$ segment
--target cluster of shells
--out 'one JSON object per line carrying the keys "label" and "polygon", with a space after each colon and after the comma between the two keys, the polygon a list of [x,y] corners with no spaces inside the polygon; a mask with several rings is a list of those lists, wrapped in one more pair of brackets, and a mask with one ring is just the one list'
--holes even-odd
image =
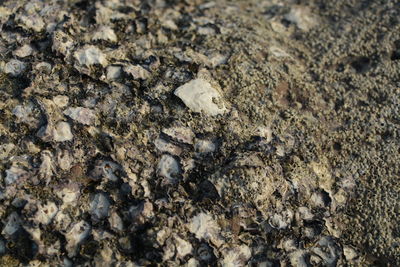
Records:
{"label": "cluster of shells", "polygon": [[[121,1],[35,1],[6,1],[0,8],[1,93],[0,148],[0,209],[1,223],[0,252],[4,264],[19,263],[34,266],[140,266],[159,263],[171,266],[243,266],[249,264],[256,266],[335,266],[340,262],[357,260],[357,251],[339,242],[342,227],[337,219],[354,186],[351,176],[335,181],[325,160],[307,162],[296,156],[290,157],[301,141],[294,132],[282,134],[274,131],[273,125],[264,124],[256,125],[249,135],[246,120],[225,88],[213,76],[213,72],[229,64],[232,55],[228,48],[216,50],[205,48],[201,45],[202,40],[218,35],[231,35],[236,26],[220,23],[214,13],[218,6],[215,2],[187,1]],[[302,30],[312,26],[311,20],[301,20],[301,11],[291,10],[288,15]],[[243,132],[249,140],[240,144],[230,143]],[[286,52],[271,48],[278,58]],[[292,165],[287,167],[288,156]]]}

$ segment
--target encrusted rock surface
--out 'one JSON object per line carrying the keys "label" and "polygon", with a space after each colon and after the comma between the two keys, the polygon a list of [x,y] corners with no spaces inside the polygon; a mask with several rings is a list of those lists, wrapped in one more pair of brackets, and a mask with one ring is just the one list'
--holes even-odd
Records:
{"label": "encrusted rock surface", "polygon": [[400,155],[400,5],[395,1],[378,1],[206,0],[181,1],[175,0],[4,0],[0,5],[0,266],[392,266],[397,266],[400,261]]}

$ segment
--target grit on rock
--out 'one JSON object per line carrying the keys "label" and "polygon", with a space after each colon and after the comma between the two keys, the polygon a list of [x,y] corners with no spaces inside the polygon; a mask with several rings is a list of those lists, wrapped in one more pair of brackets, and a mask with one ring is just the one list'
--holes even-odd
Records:
{"label": "grit on rock", "polygon": [[400,7],[398,1],[339,0],[335,1],[313,0],[130,0],[4,0],[0,5],[0,266],[274,266],[396,266],[400,260]]}

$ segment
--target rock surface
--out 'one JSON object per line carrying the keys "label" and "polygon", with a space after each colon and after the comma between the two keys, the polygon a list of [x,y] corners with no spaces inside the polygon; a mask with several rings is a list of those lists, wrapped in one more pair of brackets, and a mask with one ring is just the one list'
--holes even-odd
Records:
{"label": "rock surface", "polygon": [[400,7],[395,1],[317,0],[302,1],[284,0],[198,0],[194,1],[84,0],[55,1],[51,0],[2,0],[0,8],[0,266],[362,266],[397,266],[400,261],[399,208],[400,90]]}

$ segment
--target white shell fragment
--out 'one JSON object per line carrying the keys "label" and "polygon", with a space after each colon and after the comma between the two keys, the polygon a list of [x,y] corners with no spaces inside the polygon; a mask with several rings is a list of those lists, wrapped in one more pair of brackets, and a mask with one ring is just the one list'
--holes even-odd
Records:
{"label": "white shell fragment", "polygon": [[22,26],[24,26],[24,28],[30,29],[34,31],[39,32],[43,30],[45,26],[45,24],[42,18],[37,14],[30,14],[28,15],[19,15],[17,19],[22,22]]}
{"label": "white shell fragment", "polygon": [[317,25],[317,20],[314,15],[313,16],[310,12],[308,8],[298,6],[291,8],[291,9],[289,13],[285,15],[285,19],[297,25],[301,30],[306,31],[310,30],[313,27]]}
{"label": "white shell fragment", "polygon": [[118,214],[117,212],[113,211],[110,216],[108,220],[112,229],[115,231],[123,231],[124,229],[124,225],[122,219]]}
{"label": "white shell fragment", "polygon": [[176,89],[174,94],[180,98],[188,108],[194,112],[202,112],[210,116],[214,116],[225,113],[227,109],[222,98],[220,94],[216,89],[212,87],[210,83],[203,79],[199,78],[191,81],[183,85]]}
{"label": "white shell fragment", "polygon": [[20,229],[21,221],[21,220],[17,212],[13,212],[8,216],[7,221],[1,233],[4,236],[8,238],[9,237],[10,237]]}
{"label": "white shell fragment", "polygon": [[215,143],[209,140],[197,140],[195,144],[195,149],[198,154],[201,155],[212,153],[216,150],[216,146]]}
{"label": "white shell fragment", "polygon": [[155,147],[160,151],[169,153],[173,155],[179,155],[182,153],[182,149],[179,147],[173,144],[168,142],[161,138],[157,138],[154,142]]}
{"label": "white shell fragment", "polygon": [[15,145],[12,143],[4,143],[6,144],[1,144],[0,147],[0,160],[3,160],[7,158],[11,152],[15,149]]}
{"label": "white shell fragment", "polygon": [[192,259],[189,259],[186,265],[186,267],[196,267],[200,266],[200,265],[199,261],[194,258],[190,258]]}
{"label": "white shell fragment", "polygon": [[72,108],[73,107],[69,108],[64,111],[64,115],[65,115],[78,122],[85,125],[90,125],[94,124],[96,117],[96,116],[93,111],[93,110],[87,108],[81,107],[76,107]]}
{"label": "white shell fragment", "polygon": [[29,176],[29,173],[22,168],[15,164],[14,163],[7,171],[6,169],[6,174],[5,181],[6,185],[10,185],[21,179],[25,178]]}
{"label": "white shell fragment", "polygon": [[326,266],[336,266],[337,261],[341,252],[339,248],[332,237],[326,236],[322,236],[324,237],[321,237],[317,244],[317,247],[314,247],[312,250],[315,254],[319,256],[324,262]]}
{"label": "white shell fragment", "polygon": [[52,65],[50,63],[46,62],[41,62],[37,63],[34,67],[36,70],[44,73],[50,73],[52,69]]}
{"label": "white shell fragment", "polygon": [[24,45],[16,50],[14,53],[16,56],[22,58],[30,56],[34,51],[31,45],[27,44]]}
{"label": "white shell fragment", "polygon": [[163,133],[169,136],[176,141],[183,143],[189,144],[193,144],[193,140],[195,136],[193,132],[190,128],[184,127],[169,127],[171,128],[166,128],[162,130]]}
{"label": "white shell fragment", "polygon": [[184,257],[192,252],[193,248],[190,242],[187,241],[183,239],[178,236],[175,236],[176,245],[177,255],[178,258],[184,258]]}
{"label": "white shell fragment", "polygon": [[128,65],[124,67],[124,72],[131,75],[136,81],[138,79],[145,80],[149,78],[150,78],[150,72],[141,66],[139,65]]}
{"label": "white shell fragment", "polygon": [[59,107],[64,107],[68,105],[69,101],[69,100],[68,96],[62,95],[58,95],[54,97],[53,98],[53,102]]}
{"label": "white shell fragment", "polygon": [[249,247],[245,245],[241,245],[240,247],[236,247],[232,249],[228,250],[224,253],[224,258],[222,262],[222,266],[226,267],[237,266],[246,266],[247,261],[250,259],[251,255],[251,251]]}
{"label": "white shell fragment", "polygon": [[106,76],[107,80],[115,80],[119,78],[121,76],[122,72],[122,67],[120,66],[108,66],[106,71]]}
{"label": "white shell fragment", "polygon": [[212,216],[207,213],[199,213],[199,214],[193,217],[187,226],[190,232],[191,232],[195,235],[197,239],[202,240],[200,239],[209,240],[218,246],[220,245],[221,241],[219,234],[221,230],[219,226],[216,221],[212,218]]}
{"label": "white shell fragment", "polygon": [[93,65],[99,65],[106,66],[108,62],[107,61],[105,54],[98,48],[94,46],[90,45],[76,51],[75,53],[75,57],[78,62],[81,66],[84,66],[89,67]]}
{"label": "white shell fragment", "polygon": [[45,126],[40,128],[37,134],[37,136],[41,138],[43,141],[48,142],[52,141],[59,142],[69,141],[73,139],[73,137],[70,126],[67,122],[59,121],[55,126],[51,123],[49,123]]}
{"label": "white shell fragment", "polygon": [[292,211],[291,210],[287,210],[283,212],[279,214],[279,213],[274,214],[270,219],[270,223],[272,227],[279,229],[284,229],[288,227],[292,221],[293,217],[294,216]]}
{"label": "white shell fragment", "polygon": [[47,150],[43,150],[41,154],[41,158],[42,162],[40,166],[39,173],[40,177],[46,180],[46,183],[48,183],[54,172],[55,168],[53,162],[53,156],[51,152]]}
{"label": "white shell fragment", "polygon": [[58,212],[58,209],[55,203],[54,202],[50,202],[42,206],[41,203],[38,207],[38,210],[35,216],[35,221],[39,223],[44,225],[48,225]]}
{"label": "white shell fragment", "polygon": [[108,216],[109,213],[110,203],[107,196],[103,193],[99,193],[94,196],[94,198],[90,204],[90,213],[92,217],[95,221],[101,220]]}
{"label": "white shell fragment", "polygon": [[71,223],[72,221],[71,217],[67,214],[61,211],[57,213],[54,219],[54,225],[57,230],[66,231]]}
{"label": "white shell fragment", "polygon": [[36,108],[34,104],[30,101],[29,102],[23,105],[18,105],[12,110],[13,116],[14,114],[18,121],[23,122],[27,124],[31,127],[33,128],[37,127],[39,123],[39,119],[35,116],[35,112],[34,114]]}
{"label": "white shell fragment", "polygon": [[305,251],[301,250],[297,250],[289,254],[289,259],[292,266],[305,267],[309,266],[306,261],[306,255]]}
{"label": "white shell fragment", "polygon": [[93,38],[93,40],[103,40],[112,42],[116,42],[117,41],[117,37],[114,31],[111,27],[107,26],[102,26],[94,33]]}
{"label": "white shell fragment", "polygon": [[68,35],[61,31],[55,31],[53,35],[53,39],[52,50],[57,52],[61,54],[66,56],[69,55],[71,50],[74,46],[74,42],[72,38]]}
{"label": "white shell fragment", "polygon": [[77,223],[76,223],[65,236],[67,241],[67,245],[66,248],[68,252],[68,256],[71,257],[75,256],[76,254],[77,247],[81,242],[87,238],[91,230],[91,226],[86,222],[85,221],[81,221]]}
{"label": "white shell fragment", "polygon": [[78,186],[75,184],[70,184],[70,185],[65,187],[60,190],[57,190],[56,194],[63,202],[63,207],[70,205],[75,205],[80,195],[79,186]]}
{"label": "white shell fragment", "polygon": [[94,168],[91,172],[90,174],[91,178],[95,179],[96,180],[105,179],[111,181],[118,181],[119,177],[114,173],[118,170],[120,170],[120,166],[117,164],[111,161],[98,161]]}
{"label": "white shell fragment", "polygon": [[163,177],[167,179],[167,182],[171,183],[175,181],[180,173],[180,168],[178,163],[176,159],[173,157],[169,155],[163,155],[160,160],[158,166],[158,174]]}
{"label": "white shell fragment", "polygon": [[15,59],[13,59],[6,63],[4,70],[5,73],[10,74],[10,75],[15,77],[21,75],[25,70],[27,66],[26,67],[26,63],[23,62]]}
{"label": "white shell fragment", "polygon": [[54,132],[54,141],[59,142],[69,141],[73,139],[73,137],[70,126],[67,122],[59,122],[56,126]]}
{"label": "white shell fragment", "polygon": [[352,247],[346,246],[343,249],[343,253],[346,259],[346,260],[351,261],[357,258],[357,252]]}

